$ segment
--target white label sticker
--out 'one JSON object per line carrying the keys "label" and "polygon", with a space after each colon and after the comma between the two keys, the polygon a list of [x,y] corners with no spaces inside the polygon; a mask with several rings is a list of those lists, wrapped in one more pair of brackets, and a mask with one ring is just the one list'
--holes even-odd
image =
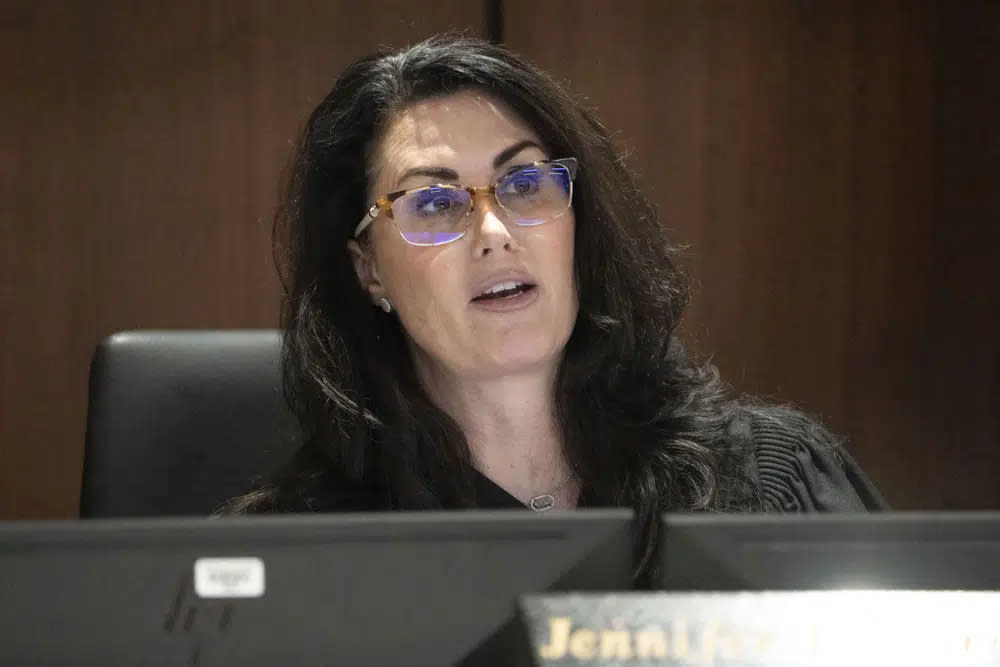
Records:
{"label": "white label sticker", "polygon": [[203,598],[250,598],[263,596],[265,589],[265,577],[264,562],[259,558],[249,557],[239,558],[198,558],[194,564],[194,585],[196,594]]}

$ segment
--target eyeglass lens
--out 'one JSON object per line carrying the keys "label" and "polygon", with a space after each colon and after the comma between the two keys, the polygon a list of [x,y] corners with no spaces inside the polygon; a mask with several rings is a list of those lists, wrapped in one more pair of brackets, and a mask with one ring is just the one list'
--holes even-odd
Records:
{"label": "eyeglass lens", "polygon": [[[456,240],[464,234],[468,221],[467,217],[471,204],[471,194],[459,186],[431,186],[409,192],[392,203],[393,216],[405,241],[417,245],[438,245]],[[496,200],[510,217],[511,222],[520,226],[535,226],[556,218],[569,208],[572,192],[572,177],[569,169],[563,164],[553,162],[528,166],[512,171],[499,180],[496,187]]]}

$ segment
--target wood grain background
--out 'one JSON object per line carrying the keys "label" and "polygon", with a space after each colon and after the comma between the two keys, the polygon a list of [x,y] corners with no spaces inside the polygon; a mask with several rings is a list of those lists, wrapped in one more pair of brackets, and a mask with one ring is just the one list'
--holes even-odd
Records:
{"label": "wood grain background", "polygon": [[897,508],[1000,508],[1000,290],[994,271],[1000,260],[998,227],[1000,2],[697,1],[693,0],[555,3],[514,0],[399,2],[145,2],[0,2],[0,247],[0,309],[0,517],[69,517],[77,514],[89,361],[98,340],[123,329],[274,327],[278,292],[270,251],[270,222],[280,174],[302,122],[346,63],[382,44],[401,45],[449,28],[493,35],[567,81],[597,109],[663,213],[668,232],[686,245],[697,292],[684,329],[698,351],[712,355],[736,388],[796,404],[822,417],[849,440],[851,449]]}
{"label": "wood grain background", "polygon": [[840,434],[896,508],[1000,508],[1000,282],[994,273],[1000,260],[1000,125],[1000,3],[772,0],[701,2],[694,0],[594,3],[568,17],[559,4],[505,0],[505,40],[510,46],[571,82],[615,132],[677,241],[690,245],[689,266],[697,285],[685,329],[697,350],[712,357],[737,389],[795,404],[821,417]]}
{"label": "wood grain background", "polygon": [[383,44],[402,45],[438,31],[469,28],[483,34],[483,7],[462,0],[353,2],[230,2],[101,0],[90,2],[6,2],[0,16],[0,59],[4,88],[0,233],[4,256],[0,272],[5,323],[0,358],[0,517],[67,517],[77,515],[85,423],[88,365],[96,343],[115,331],[138,328],[269,328],[277,325],[278,285],[270,248],[271,221],[280,176],[305,119],[346,64]]}

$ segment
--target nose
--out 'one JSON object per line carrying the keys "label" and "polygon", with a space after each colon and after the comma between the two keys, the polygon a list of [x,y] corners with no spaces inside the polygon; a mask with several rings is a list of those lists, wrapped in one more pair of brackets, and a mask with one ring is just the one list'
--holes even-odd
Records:
{"label": "nose", "polygon": [[475,238],[473,246],[476,256],[485,256],[498,250],[515,251],[516,243],[508,228],[508,224],[504,222],[504,216],[494,197],[488,193],[479,193],[473,211],[469,214],[473,216],[471,224]]}

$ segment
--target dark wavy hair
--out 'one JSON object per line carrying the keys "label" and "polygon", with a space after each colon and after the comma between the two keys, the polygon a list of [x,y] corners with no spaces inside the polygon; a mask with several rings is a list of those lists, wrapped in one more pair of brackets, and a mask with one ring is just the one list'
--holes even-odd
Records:
{"label": "dark wavy hair", "polygon": [[448,34],[400,50],[379,52],[350,65],[309,118],[289,173],[286,196],[276,216],[275,235],[285,290],[282,314],[284,393],[303,430],[303,445],[290,469],[273,481],[229,503],[227,512],[281,511],[299,505],[318,484],[343,498],[345,509],[466,508],[477,504],[468,443],[457,423],[431,401],[418,382],[398,319],[375,308],[360,286],[345,246],[365,210],[372,148],[396,112],[421,100],[475,88],[502,100],[533,128],[551,155],[576,157],[581,165],[574,196],[576,278],[581,306],[557,376],[555,403],[565,439],[564,452],[592,504],[631,507],[637,512],[639,562],[646,562],[654,548],[659,514],[665,511],[756,509],[759,495],[746,470],[749,453],[731,445],[725,432],[736,410],[713,366],[689,362],[674,335],[689,295],[674,247],[596,116],[550,76],[499,45]]}

